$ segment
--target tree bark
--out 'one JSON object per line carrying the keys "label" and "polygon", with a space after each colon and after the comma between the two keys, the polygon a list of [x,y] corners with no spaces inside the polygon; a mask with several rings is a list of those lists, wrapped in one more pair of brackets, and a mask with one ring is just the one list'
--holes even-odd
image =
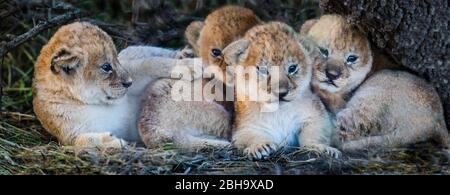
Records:
{"label": "tree bark", "polygon": [[449,0],[401,0],[395,1],[381,0],[377,1],[369,0],[321,0],[320,4],[326,13],[336,13],[346,16],[350,22],[358,25],[363,31],[367,32],[373,46],[380,48],[390,55],[395,61],[407,67],[426,79],[429,80],[439,93],[444,106],[447,122],[447,127],[450,127],[450,51],[449,47],[450,39],[449,32],[450,15]]}

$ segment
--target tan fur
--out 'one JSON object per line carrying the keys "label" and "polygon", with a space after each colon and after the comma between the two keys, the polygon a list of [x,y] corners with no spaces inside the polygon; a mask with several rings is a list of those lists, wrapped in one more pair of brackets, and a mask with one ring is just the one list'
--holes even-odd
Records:
{"label": "tan fur", "polygon": [[[285,24],[277,22],[272,22],[267,24],[254,27],[241,39],[229,45],[224,51],[225,60],[229,65],[242,66],[256,70],[265,66],[269,67],[279,67],[279,78],[269,77],[277,80],[273,85],[280,85],[278,91],[273,90],[267,99],[252,101],[248,99],[252,95],[243,90],[244,88],[237,87],[236,118],[235,128],[232,139],[235,146],[241,149],[252,158],[257,159],[265,158],[274,152],[283,148],[296,147],[303,147],[332,155],[336,157],[341,153],[334,148],[330,147],[332,134],[332,127],[327,112],[317,96],[312,93],[309,87],[311,76],[311,59],[304,53],[305,51],[296,32],[290,27]],[[279,109],[269,112],[261,112],[266,106],[270,106],[274,103],[279,103]],[[287,68],[293,65],[298,65],[298,72],[291,74],[287,74]],[[248,88],[258,88],[264,91],[269,90],[259,85],[255,86],[248,83]],[[257,73],[260,78],[267,77],[262,74]],[[286,93],[283,97],[279,98],[281,93]],[[248,77],[241,77],[245,81]],[[274,88],[271,84],[269,87]]]}
{"label": "tan fur", "polygon": [[199,47],[197,43],[197,42],[199,39],[201,30],[203,29],[205,23],[202,21],[194,21],[186,28],[185,32],[185,36],[189,44],[193,49],[196,55],[198,55],[199,51]]}
{"label": "tan fur", "polygon": [[[355,28],[348,24],[343,17],[335,15],[325,15],[309,29],[308,34],[320,47],[329,49],[329,56],[320,55],[315,61],[312,85],[315,91],[321,98],[332,113],[336,114],[337,128],[342,129],[343,150],[350,151],[365,149],[380,149],[402,146],[428,140],[433,138],[446,146],[448,135],[445,125],[441,103],[435,90],[423,80],[406,72],[386,70],[377,72],[373,75],[369,72],[393,66],[383,56],[377,55],[378,59],[373,60],[378,63],[377,67],[372,67],[372,54],[367,38]],[[337,70],[342,74],[333,81],[335,85],[325,82],[330,78],[327,74],[327,69]],[[349,54],[356,54],[359,58],[355,64],[345,64]]]}
{"label": "tan fur", "polygon": [[[401,65],[397,63],[386,54],[378,49],[372,48],[373,61],[371,71],[369,74],[370,75],[380,70],[389,69],[403,69]],[[323,27],[325,28],[329,25],[334,25],[345,24],[346,22],[344,18],[336,15],[325,15],[320,22],[321,24],[315,27],[315,30],[319,29]],[[305,22],[300,29],[300,34],[303,36],[308,36],[312,27],[320,20],[318,19],[312,19]],[[346,25],[350,31],[356,31],[358,35],[355,36],[364,36],[358,31],[356,27],[350,25]],[[345,30],[340,29],[343,32],[333,32],[333,34],[345,33]],[[316,36],[312,36],[314,37],[323,36],[327,36],[323,34]],[[338,41],[335,45],[343,44]],[[318,32],[312,32],[312,34],[316,34]],[[338,39],[338,36],[333,38]]]}
{"label": "tan fur", "polygon": [[[315,60],[313,68],[313,76],[312,85],[314,90],[322,99],[327,107],[331,112],[335,113],[344,107],[346,102],[345,98],[363,81],[370,72],[372,68],[372,56],[369,43],[366,37],[355,28],[349,24],[343,17],[336,15],[326,15],[321,17],[319,21],[314,24],[310,29],[307,36],[313,40],[317,45],[316,49],[321,48],[328,51],[328,56],[324,56],[320,51],[316,51],[319,56],[319,60]],[[359,57],[355,64],[350,65],[346,64],[346,60],[349,55],[355,55]],[[340,76],[330,84],[331,79],[328,79],[327,72],[338,73]]]}
{"label": "tan fur", "polygon": [[[142,92],[143,86],[155,78],[168,77],[172,69],[177,65],[188,63],[183,60],[169,59],[160,57],[141,59],[139,52],[143,48],[131,47],[119,55],[119,59],[114,45],[110,37],[103,31],[94,25],[84,22],[77,22],[62,27],[56,32],[47,45],[43,47],[35,65],[35,71],[33,83],[33,89],[34,95],[33,99],[34,111],[44,127],[63,144],[87,147],[122,147],[128,141],[140,142],[136,123],[139,106],[138,99]],[[107,73],[100,68],[107,64],[113,69]],[[162,56],[170,55],[172,54],[163,54],[157,49]]]}
{"label": "tan fur", "polygon": [[[237,6],[226,6],[216,10],[207,16],[204,23],[196,22],[190,25],[186,32],[186,36],[189,42],[196,51],[198,51],[198,56],[205,60],[208,64],[220,66],[224,71],[226,66],[221,57],[215,57],[211,55],[212,49],[217,49],[222,50],[230,43],[240,38],[251,28],[262,23],[262,21],[249,9]],[[200,32],[197,31],[201,28]]]}
{"label": "tan fur", "polygon": [[[194,150],[208,146],[223,147],[231,144],[226,140],[230,139],[233,110],[233,101],[175,101],[171,99],[171,84],[180,81],[168,80],[160,80],[149,86],[147,97],[153,97],[145,101],[140,117],[139,129],[145,144],[149,147],[156,147],[168,140],[174,141],[180,148]],[[205,64],[212,66],[219,66],[221,71],[225,70],[226,65],[223,61],[223,56],[215,57],[211,55],[212,49],[216,49],[223,50],[228,44],[244,35],[247,30],[262,22],[252,11],[245,8],[234,6],[225,6],[211,13],[204,22],[198,21],[192,22],[186,29],[185,35],[193,49],[203,60]],[[202,86],[211,81],[210,79],[192,81]],[[225,89],[227,86],[221,83],[217,83]],[[225,93],[225,91],[215,91],[216,94]]]}
{"label": "tan fur", "polygon": [[445,147],[448,143],[448,131],[444,119],[442,104],[437,93],[432,86],[422,79],[406,72],[400,71],[383,70],[376,73],[365,82],[361,86],[355,93],[344,109],[337,114],[337,126],[343,130],[342,134],[344,142],[342,146],[345,151],[354,151],[364,149],[375,150],[396,147],[401,147],[420,142],[433,140]]}
{"label": "tan fur", "polygon": [[[189,82],[184,81],[164,79],[156,81],[150,85],[144,97],[144,102],[139,121],[139,131],[142,138],[147,147],[152,148],[157,148],[169,141],[173,141],[178,148],[188,150],[196,150],[211,146],[213,147],[222,148],[230,145],[229,139],[231,131],[231,113],[224,109],[224,107],[214,101],[173,101],[171,93],[173,83]],[[201,95],[202,91],[193,90],[192,94],[196,93]],[[201,85],[202,80],[197,80],[193,82],[200,82]]]}
{"label": "tan fur", "polygon": [[305,21],[303,25],[301,27],[299,31],[301,36],[307,36],[310,30],[319,20],[317,19],[312,19]]}

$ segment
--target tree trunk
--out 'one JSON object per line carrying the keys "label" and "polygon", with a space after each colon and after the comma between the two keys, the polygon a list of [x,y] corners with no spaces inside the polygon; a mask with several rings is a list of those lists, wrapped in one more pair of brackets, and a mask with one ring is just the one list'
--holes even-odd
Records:
{"label": "tree trunk", "polygon": [[450,10],[448,0],[401,0],[395,1],[381,0],[377,1],[367,0],[321,0],[320,3],[322,8],[328,13],[334,13],[345,15],[349,21],[357,25],[367,33],[373,45],[383,50],[387,53],[396,61],[412,70],[431,82],[438,91],[441,97],[446,114],[447,123],[447,127],[450,128],[450,51],[449,46],[450,38],[449,34]]}

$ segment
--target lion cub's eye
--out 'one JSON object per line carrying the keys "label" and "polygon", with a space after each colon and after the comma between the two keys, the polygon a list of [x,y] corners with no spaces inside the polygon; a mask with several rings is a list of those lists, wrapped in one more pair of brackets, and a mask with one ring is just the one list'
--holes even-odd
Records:
{"label": "lion cub's eye", "polygon": [[294,65],[290,65],[288,68],[288,73],[289,75],[293,75],[297,73],[298,73],[299,69],[298,65],[296,64],[292,64]]}
{"label": "lion cub's eye", "polygon": [[348,56],[346,61],[348,65],[349,64],[352,64],[356,62],[358,60],[358,56],[354,55],[349,55],[351,56]]}
{"label": "lion cub's eye", "polygon": [[267,66],[256,66],[257,70],[258,73],[262,75],[268,75],[268,70]]}
{"label": "lion cub's eye", "polygon": [[211,51],[211,55],[216,58],[223,56],[222,55],[222,51],[219,49],[212,49]]}
{"label": "lion cub's eye", "polygon": [[106,63],[101,66],[101,70],[106,73],[111,73],[113,69],[112,70],[112,66],[108,63]]}
{"label": "lion cub's eye", "polygon": [[323,57],[327,58],[329,54],[329,53],[328,49],[321,47],[319,47],[319,51],[322,55]]}

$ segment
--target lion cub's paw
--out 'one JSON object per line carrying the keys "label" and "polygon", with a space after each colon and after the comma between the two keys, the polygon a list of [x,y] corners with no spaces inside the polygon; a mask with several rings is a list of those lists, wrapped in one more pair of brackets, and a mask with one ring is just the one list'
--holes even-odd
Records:
{"label": "lion cub's paw", "polygon": [[358,127],[360,123],[358,122],[358,118],[356,114],[357,113],[350,109],[345,109],[341,111],[336,115],[336,125],[339,130],[340,130],[340,137],[344,140],[351,140],[357,137],[358,137],[359,131]]}
{"label": "lion cub's paw", "polygon": [[161,79],[156,81],[151,85],[150,92],[152,96],[161,96],[170,94],[172,87],[170,80],[165,79]]}
{"label": "lion cub's paw", "polygon": [[244,154],[252,160],[259,160],[268,158],[269,156],[278,150],[278,147],[273,143],[265,142],[261,142],[263,143],[256,143],[246,147],[243,152],[244,152]]}
{"label": "lion cub's paw", "polygon": [[370,116],[366,115],[369,113],[358,110],[349,109],[347,108],[338,113],[336,117],[336,125],[339,130],[340,128],[340,136],[343,141],[354,140],[362,136],[365,136],[376,129],[377,124],[371,120]]}
{"label": "lion cub's paw", "polygon": [[337,149],[330,146],[329,146],[322,144],[314,144],[306,146],[305,145],[305,149],[308,151],[316,152],[320,154],[326,154],[336,159],[340,158],[342,155],[341,151],[340,151]]}
{"label": "lion cub's paw", "polygon": [[194,50],[187,46],[185,48],[179,51],[177,51],[177,55],[176,53],[175,57],[177,59],[194,58],[196,57],[196,55],[194,51]]}
{"label": "lion cub's paw", "polygon": [[125,140],[118,138],[113,135],[109,133],[105,133],[102,137],[102,139],[101,137],[102,147],[107,148],[122,148],[127,146],[127,142]]}
{"label": "lion cub's paw", "polygon": [[116,137],[110,133],[108,132],[104,132],[106,133],[85,133],[78,136],[74,142],[74,145],[80,147],[85,147],[90,148],[94,147],[105,148],[120,148],[125,147],[127,146],[127,142],[122,139]]}
{"label": "lion cub's paw", "polygon": [[347,131],[351,131],[355,130],[355,124],[353,118],[353,114],[352,110],[347,108],[337,113],[336,118],[337,126],[343,130]]}

